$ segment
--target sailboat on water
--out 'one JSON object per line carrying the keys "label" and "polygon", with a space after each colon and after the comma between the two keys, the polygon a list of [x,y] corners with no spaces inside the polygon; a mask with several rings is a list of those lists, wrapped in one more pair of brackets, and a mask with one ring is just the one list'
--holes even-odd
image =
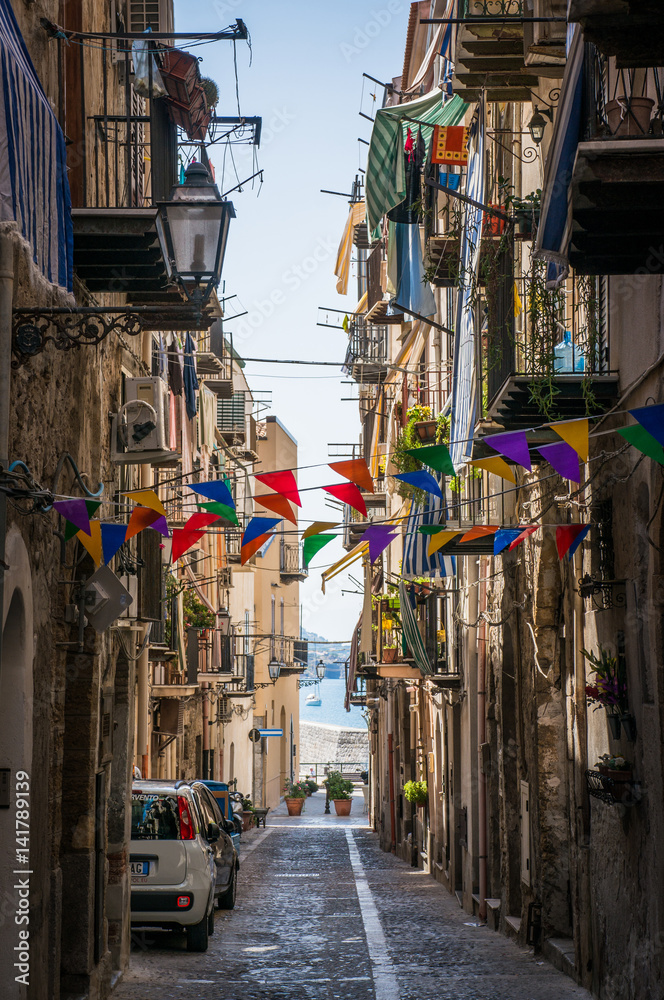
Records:
{"label": "sailboat on water", "polygon": [[313,692],[308,695],[305,700],[305,706],[310,707],[320,707],[322,703],[321,700],[318,682],[315,687],[315,693]]}

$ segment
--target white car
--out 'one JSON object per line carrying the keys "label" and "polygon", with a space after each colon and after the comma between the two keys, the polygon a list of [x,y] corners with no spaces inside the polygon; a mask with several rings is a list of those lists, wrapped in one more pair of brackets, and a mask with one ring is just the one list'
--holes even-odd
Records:
{"label": "white car", "polygon": [[131,877],[131,921],[133,926],[180,930],[186,929],[188,951],[201,952],[208,948],[208,936],[214,932],[214,907],[216,872],[213,846],[221,833],[216,823],[206,823],[197,791],[184,781],[154,780],[134,780],[132,788],[132,813],[130,855]]}

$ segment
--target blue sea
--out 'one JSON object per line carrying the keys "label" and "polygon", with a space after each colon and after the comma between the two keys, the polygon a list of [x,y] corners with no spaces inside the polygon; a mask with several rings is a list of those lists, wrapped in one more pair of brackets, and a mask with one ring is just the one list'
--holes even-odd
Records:
{"label": "blue sea", "polygon": [[362,708],[354,705],[348,713],[344,708],[345,686],[345,680],[339,679],[325,678],[320,684],[319,689],[321,700],[321,707],[315,707],[307,706],[305,702],[308,695],[317,691],[315,686],[301,687],[300,692],[300,720],[354,728],[366,729],[366,724],[362,714]]}

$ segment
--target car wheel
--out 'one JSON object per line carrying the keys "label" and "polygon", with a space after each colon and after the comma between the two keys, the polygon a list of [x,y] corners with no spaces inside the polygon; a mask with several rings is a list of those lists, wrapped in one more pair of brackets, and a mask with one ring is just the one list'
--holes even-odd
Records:
{"label": "car wheel", "polygon": [[186,927],[187,951],[192,952],[205,952],[208,947],[208,917],[206,916],[197,924]]}
{"label": "car wheel", "polygon": [[234,867],[229,887],[225,892],[219,896],[218,905],[220,909],[233,909],[235,905],[236,897],[237,875]]}
{"label": "car wheel", "polygon": [[214,906],[213,906],[208,917],[208,936],[213,936],[215,927],[214,916]]}

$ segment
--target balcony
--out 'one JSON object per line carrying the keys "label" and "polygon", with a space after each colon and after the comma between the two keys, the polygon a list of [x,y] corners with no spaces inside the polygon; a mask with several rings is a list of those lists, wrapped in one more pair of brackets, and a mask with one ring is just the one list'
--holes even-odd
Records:
{"label": "balcony", "polygon": [[219,399],[231,400],[233,396],[232,355],[224,337],[222,324],[221,320],[215,320],[208,331],[200,335],[197,341],[196,365],[199,381],[203,381],[206,387],[215,393]]}
{"label": "balcony", "polygon": [[615,56],[619,65],[634,67],[647,66],[657,62],[664,50],[664,10],[658,0],[639,5],[640,9],[628,0],[569,0],[568,21],[581,23],[586,41],[594,44],[606,55]]}
{"label": "balcony", "polygon": [[386,272],[387,262],[383,255],[383,241],[381,240],[374,248],[368,256],[366,265],[367,271],[367,310],[365,321],[372,324],[401,324],[404,319],[403,314],[396,312],[390,307],[389,298],[382,289],[386,286]]}
{"label": "balcony", "polygon": [[229,563],[241,563],[241,544],[242,532],[239,530],[227,529],[225,533],[226,551],[226,556]]}
{"label": "balcony", "polygon": [[301,582],[307,579],[308,575],[308,571],[302,564],[300,545],[295,543],[287,543],[283,537],[281,541],[280,558],[280,577],[286,583],[297,581]]}
{"label": "balcony", "polygon": [[233,659],[234,639],[233,635],[223,635],[219,629],[199,629],[190,627],[186,631],[186,646],[187,672],[189,683],[194,683],[204,681],[224,681],[233,679]]}
{"label": "balcony", "polygon": [[[225,689],[230,695],[248,694],[252,693],[255,688],[254,676],[255,670],[255,664],[254,655],[250,653],[242,651],[243,652],[234,652],[232,659],[232,680],[226,683]],[[243,642],[242,637],[238,637],[235,641],[236,647]]]}
{"label": "balcony", "polygon": [[217,404],[217,426],[227,444],[237,447],[245,445],[247,437],[247,419],[246,396],[245,391],[236,391],[228,398],[219,397]]}
{"label": "balcony", "polygon": [[387,362],[389,347],[387,327],[366,323],[363,316],[355,316],[351,322],[349,330],[349,343],[342,371],[360,384],[379,384],[385,381],[388,371]]}
{"label": "balcony", "polygon": [[342,546],[348,551],[354,548],[358,543],[369,525],[369,521],[361,514],[353,508],[348,505],[344,505],[343,529],[344,529]]}

